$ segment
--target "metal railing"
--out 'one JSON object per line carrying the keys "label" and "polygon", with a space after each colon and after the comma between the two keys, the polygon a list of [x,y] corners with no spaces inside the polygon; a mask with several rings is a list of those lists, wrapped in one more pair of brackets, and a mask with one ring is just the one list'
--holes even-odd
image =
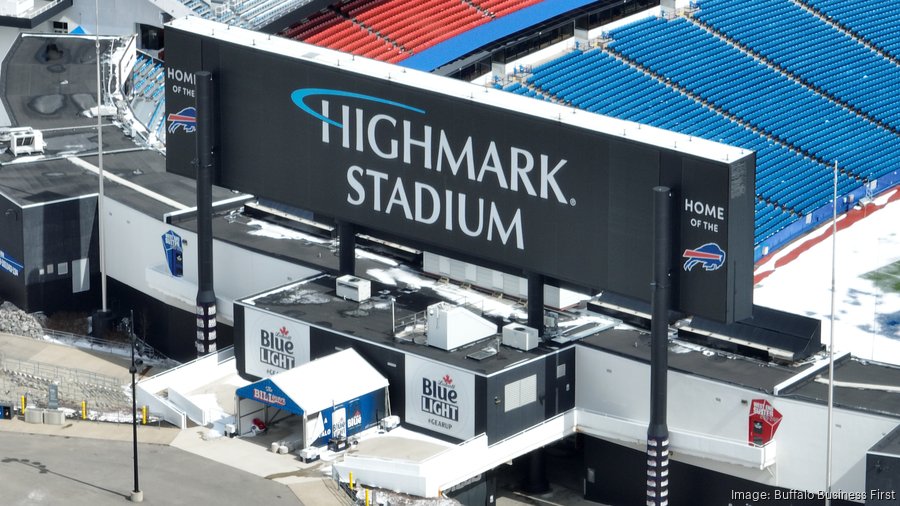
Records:
{"label": "metal railing", "polygon": [[27,19],[31,19],[50,9],[63,2],[65,0],[54,0],[44,5],[30,10],[25,12],[23,17],[26,17]]}
{"label": "metal railing", "polygon": [[117,378],[81,369],[69,368],[38,362],[28,362],[15,359],[3,358],[0,362],[0,370],[16,375],[24,376],[47,382],[58,382],[61,387],[66,384],[71,383],[116,391],[121,390],[121,386],[126,382],[126,378]]}
{"label": "metal railing", "polygon": [[80,408],[82,401],[87,402],[93,409],[102,413],[126,410],[130,404],[130,397],[123,387],[127,380],[112,377],[85,370],[57,366],[43,363],[4,358],[0,363],[0,401],[14,405],[18,405],[22,396],[29,398],[29,405],[35,405],[40,407],[49,405],[51,384],[56,386],[58,406],[75,410]]}
{"label": "metal railing", "polygon": [[[130,357],[131,345],[130,341],[116,341],[98,338],[91,336],[47,329],[43,329],[43,333],[46,338],[77,347],[106,352],[127,357]],[[179,363],[163,354],[138,337],[135,337],[135,352],[145,363],[150,362],[156,363],[170,368],[179,365]]]}

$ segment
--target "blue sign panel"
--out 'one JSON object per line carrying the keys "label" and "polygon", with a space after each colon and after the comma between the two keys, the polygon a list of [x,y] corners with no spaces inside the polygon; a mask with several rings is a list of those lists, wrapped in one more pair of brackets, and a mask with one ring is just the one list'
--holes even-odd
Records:
{"label": "blue sign panel", "polygon": [[183,275],[183,247],[181,238],[175,231],[170,230],[162,235],[162,240],[167,263],[170,272],[173,276],[180,277]]}
{"label": "blue sign panel", "polygon": [[385,416],[385,395],[384,390],[380,389],[355,399],[335,405],[320,412],[323,424],[323,430],[311,444],[311,446],[324,446],[331,438],[343,439],[363,431],[378,424],[379,419]]}
{"label": "blue sign panel", "polygon": [[0,250],[0,268],[8,273],[18,277],[20,273],[23,269],[23,265],[4,252]]}
{"label": "blue sign panel", "polygon": [[236,393],[238,397],[247,398],[302,416],[305,413],[303,409],[270,379],[265,379],[258,382],[237,389]]}

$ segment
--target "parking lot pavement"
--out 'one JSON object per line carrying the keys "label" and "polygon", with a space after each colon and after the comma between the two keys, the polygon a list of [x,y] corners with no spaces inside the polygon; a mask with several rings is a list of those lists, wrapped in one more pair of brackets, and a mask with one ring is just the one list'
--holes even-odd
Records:
{"label": "parking lot pavement", "polygon": [[[38,424],[26,423],[20,414],[12,419],[0,419],[0,433],[5,432],[26,433],[53,436],[98,439],[113,441],[132,441],[132,428],[130,423],[117,423],[66,419],[62,425]],[[180,432],[178,429],[163,424],[139,426],[138,435],[138,443],[170,444]]]}
{"label": "parking lot pavement", "polygon": [[[62,436],[52,436],[7,431],[0,433],[0,494],[3,504],[20,506],[39,504],[77,506],[120,505],[127,501],[133,486],[133,461],[131,441],[112,441]],[[299,505],[303,504],[286,485],[262,478],[166,445],[152,444],[138,444],[139,487],[144,492],[144,504],[171,505],[220,505],[242,504]]]}

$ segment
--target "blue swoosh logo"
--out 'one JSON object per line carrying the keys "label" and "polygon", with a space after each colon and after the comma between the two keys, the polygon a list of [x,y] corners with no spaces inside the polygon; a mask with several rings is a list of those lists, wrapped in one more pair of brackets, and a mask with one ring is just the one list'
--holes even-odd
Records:
{"label": "blue swoosh logo", "polygon": [[296,89],[291,94],[291,99],[295,105],[308,114],[320,120],[339,128],[343,128],[343,124],[324,116],[310,108],[305,102],[306,98],[314,96],[330,96],[351,98],[393,106],[421,114],[426,114],[424,110],[394,101],[368,95],[331,89],[312,88]]}

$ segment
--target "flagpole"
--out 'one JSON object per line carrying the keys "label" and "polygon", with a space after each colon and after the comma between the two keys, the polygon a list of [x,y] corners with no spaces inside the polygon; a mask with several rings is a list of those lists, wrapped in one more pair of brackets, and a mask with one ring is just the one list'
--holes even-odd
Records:
{"label": "flagpole", "polygon": [[100,0],[96,0],[95,4],[96,14],[95,46],[96,54],[97,94],[97,119],[99,186],[98,205],[99,255],[101,286],[102,312],[105,318],[107,311],[107,287],[105,257],[105,238],[103,222],[104,210],[104,181],[102,123],[101,107],[102,103],[101,84],[102,79],[101,72],[101,65],[99,11]]}
{"label": "flagpole", "polygon": [[829,371],[827,405],[827,433],[826,466],[826,506],[831,505],[832,477],[833,443],[834,367],[834,350],[836,283],[836,246],[837,192],[838,162],[835,161],[833,173],[833,205],[832,228],[832,262],[831,285],[831,313],[829,347]]}

